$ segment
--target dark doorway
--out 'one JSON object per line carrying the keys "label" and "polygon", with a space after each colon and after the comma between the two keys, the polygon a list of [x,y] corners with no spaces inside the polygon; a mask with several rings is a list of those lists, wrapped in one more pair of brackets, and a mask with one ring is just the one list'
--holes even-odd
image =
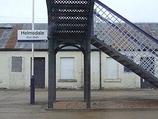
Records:
{"label": "dark doorway", "polygon": [[[154,57],[141,57],[140,61],[140,65],[144,67],[144,69],[150,72],[150,73],[154,74],[155,71],[154,66],[155,68],[154,61]],[[146,88],[151,89],[149,88],[154,88],[154,86],[142,78],[141,79],[141,88]]]}
{"label": "dark doorway", "polygon": [[45,88],[45,58],[43,57],[35,57],[34,60],[34,69],[35,83],[35,87],[38,88]]}

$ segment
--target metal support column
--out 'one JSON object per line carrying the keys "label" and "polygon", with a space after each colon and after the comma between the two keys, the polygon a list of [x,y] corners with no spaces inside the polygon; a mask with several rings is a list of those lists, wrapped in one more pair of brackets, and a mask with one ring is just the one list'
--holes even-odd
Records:
{"label": "metal support column", "polygon": [[49,40],[49,52],[48,50],[49,54],[49,59],[48,57],[49,62],[48,67],[49,65],[48,74],[49,72],[48,77],[49,75],[48,80],[49,78],[48,87],[48,109],[54,108],[53,107],[53,102],[56,102],[56,54],[54,48],[53,40]]}
{"label": "metal support column", "polygon": [[91,71],[90,68],[91,70],[91,66],[90,62],[91,64],[90,57],[91,57],[90,54],[91,52],[90,47],[90,43],[88,42],[84,55],[84,101],[88,102],[87,103],[87,108],[91,108],[91,80],[90,77],[91,75]]}
{"label": "metal support column", "polygon": [[86,63],[87,57],[87,53],[84,53],[84,101],[87,102],[87,65],[86,67],[87,61]]}

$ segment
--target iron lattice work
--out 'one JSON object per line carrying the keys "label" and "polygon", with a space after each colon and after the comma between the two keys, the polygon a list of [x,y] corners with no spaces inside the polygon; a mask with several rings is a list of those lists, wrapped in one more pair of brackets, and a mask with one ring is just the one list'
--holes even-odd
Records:
{"label": "iron lattice work", "polygon": [[48,13],[49,17],[49,25],[52,29],[50,30],[53,37],[53,38],[60,39],[65,39],[63,40],[69,39],[73,40],[74,39],[85,39],[90,37],[90,30],[89,30],[91,26],[91,20],[93,11],[93,7],[94,1],[92,0],[47,0],[47,4],[49,11]]}
{"label": "iron lattice work", "polygon": [[95,35],[109,46],[115,49],[135,63],[137,64],[147,71],[152,74],[156,77],[158,77],[158,40],[149,35],[145,32],[114,11],[110,9],[110,8],[103,4],[99,1],[96,0],[94,6],[94,35]]}

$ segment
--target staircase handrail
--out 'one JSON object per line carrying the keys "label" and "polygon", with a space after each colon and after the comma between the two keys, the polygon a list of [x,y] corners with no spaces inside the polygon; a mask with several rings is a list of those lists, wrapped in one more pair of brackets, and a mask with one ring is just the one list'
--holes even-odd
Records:
{"label": "staircase handrail", "polygon": [[[124,35],[125,34],[131,38],[134,42],[143,47],[144,47],[150,52],[157,57],[158,57],[158,54],[155,54],[157,53],[144,44],[142,44],[135,38],[129,34],[122,30],[114,24],[109,21],[105,18],[103,17],[95,11],[93,11],[94,14],[101,19],[109,24],[117,30]],[[146,32],[142,30],[138,27],[140,30],[144,32],[148,35]],[[149,35],[151,38],[152,36]],[[136,25],[136,27],[137,27],[137,26]],[[158,41],[157,42],[158,44]]]}
{"label": "staircase handrail", "polygon": [[158,44],[158,40],[147,33],[141,29],[131,22],[119,14],[117,13],[113,10],[98,0],[95,0],[95,2],[104,8],[112,13],[118,17],[123,21],[132,27],[136,29],[150,39]]}

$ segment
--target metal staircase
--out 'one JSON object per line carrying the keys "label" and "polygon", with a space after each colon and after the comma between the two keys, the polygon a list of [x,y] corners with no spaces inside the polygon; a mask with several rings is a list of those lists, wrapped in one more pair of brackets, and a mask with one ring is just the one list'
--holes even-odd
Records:
{"label": "metal staircase", "polygon": [[[61,44],[65,45],[61,47],[73,45],[79,48],[76,44],[79,44],[86,49],[87,45],[89,42],[89,36],[94,35],[98,37],[91,37],[91,43],[99,49],[101,50],[117,61],[131,70],[142,78],[146,80],[158,88],[158,40],[154,38],[126,19],[99,1],[97,0],[47,0],[49,32],[48,35],[49,40],[53,40],[53,44],[54,44],[53,48],[56,50]],[[93,13],[93,24],[92,21],[92,11]],[[92,23],[94,28],[92,31]],[[94,3],[94,8],[92,7]]]}
{"label": "metal staircase", "polygon": [[93,12],[94,0],[46,0],[48,13],[48,39],[49,44],[48,49],[49,71],[48,75],[49,79],[48,94],[48,108],[53,108],[53,102],[56,102],[56,53],[61,49],[67,46],[72,46],[76,47],[82,51],[84,55],[84,99],[87,103],[87,108],[91,108],[90,91],[90,44],[90,39],[92,26],[93,16]]}
{"label": "metal staircase", "polygon": [[76,40],[77,39],[84,40],[88,38],[90,33],[92,17],[93,13],[93,9],[94,1],[92,0],[47,0],[47,5],[49,9],[48,13],[49,15],[49,27],[52,29],[50,29],[53,38],[58,40],[60,41],[64,39],[64,43],[65,42],[71,41],[72,42]]}
{"label": "metal staircase", "polygon": [[[49,44],[48,48],[49,64],[49,71],[48,102],[48,108],[53,108],[53,103],[56,102],[56,53],[62,48],[66,46],[74,46],[82,50],[84,57],[84,99],[87,103],[87,108],[91,108],[90,91],[90,42],[99,49],[117,61],[131,70],[135,73],[155,86],[158,87],[158,40],[149,35],[145,32],[111,9],[99,1],[97,0],[46,0],[48,12],[48,34]],[[94,29],[91,29],[93,25]]]}
{"label": "metal staircase", "polygon": [[91,43],[99,49],[129,69],[156,87],[158,87],[158,40],[149,35],[145,32],[114,11],[99,1],[96,0],[94,6],[94,35],[96,36],[91,38]]}
{"label": "metal staircase", "polygon": [[156,87],[158,87],[158,81],[157,77],[156,77],[152,74],[147,71],[143,68],[137,64],[135,63],[130,59],[124,55],[123,55],[116,50],[109,46],[105,43],[99,39],[95,37],[92,37],[91,43],[96,47],[111,57],[117,61],[121,64],[123,65],[138,75],[149,82],[150,83]]}

